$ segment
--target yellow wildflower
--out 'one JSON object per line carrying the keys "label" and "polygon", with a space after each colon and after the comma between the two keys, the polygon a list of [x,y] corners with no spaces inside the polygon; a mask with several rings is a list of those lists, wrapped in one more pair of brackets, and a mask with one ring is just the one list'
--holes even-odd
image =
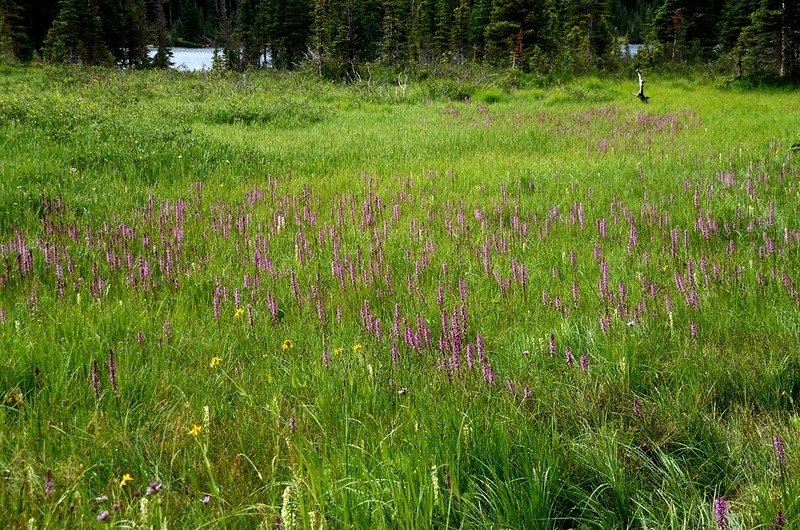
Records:
{"label": "yellow wildflower", "polygon": [[284,350],[292,349],[294,347],[294,343],[291,339],[287,339],[285,340],[284,340],[281,346],[281,349]]}
{"label": "yellow wildflower", "polygon": [[125,473],[120,481],[120,487],[124,487],[127,483],[133,481],[133,477],[129,474]]}
{"label": "yellow wildflower", "polygon": [[211,359],[210,363],[210,367],[212,367],[212,368],[217,366],[220,364],[222,359],[221,358],[217,356],[213,356]]}
{"label": "yellow wildflower", "polygon": [[194,424],[191,430],[189,430],[187,434],[193,436],[198,437],[202,430],[202,428],[200,425]]}
{"label": "yellow wildflower", "polygon": [[336,348],[334,349],[334,353],[337,354],[337,355],[342,353],[343,352],[343,348],[339,347],[341,348]]}
{"label": "yellow wildflower", "polygon": [[240,307],[238,308],[237,308],[234,314],[235,319],[236,318],[239,318],[244,315],[244,309]]}
{"label": "yellow wildflower", "polygon": [[353,351],[356,352],[364,347],[362,345],[361,343],[356,343],[353,347]]}

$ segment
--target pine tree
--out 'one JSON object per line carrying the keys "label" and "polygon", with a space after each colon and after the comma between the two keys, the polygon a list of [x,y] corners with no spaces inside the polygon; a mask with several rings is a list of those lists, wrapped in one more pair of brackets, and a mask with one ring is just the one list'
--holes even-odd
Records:
{"label": "pine tree", "polygon": [[433,37],[435,30],[435,7],[434,0],[412,0],[411,17],[411,42],[412,52],[416,60],[426,63],[431,62],[436,55],[434,48]]}
{"label": "pine tree", "polygon": [[452,16],[453,10],[450,6],[448,0],[436,0],[435,6],[434,19],[433,50],[433,55],[438,58],[442,58],[449,49],[451,37]]}
{"label": "pine tree", "polygon": [[472,46],[471,52],[471,58],[476,61],[483,60],[485,53],[485,42],[486,26],[490,23],[491,9],[491,0],[475,0],[470,13],[470,19],[469,40]]}
{"label": "pine tree", "polygon": [[610,14],[607,1],[573,0],[565,3],[566,7],[564,20],[568,34],[567,42],[574,67],[576,66],[580,69],[602,67],[608,64],[615,50],[613,49],[615,41],[613,31],[609,22]]}
{"label": "pine tree", "polygon": [[451,35],[450,50],[450,54],[453,60],[457,62],[461,62],[467,59],[471,48],[470,33],[470,14],[470,7],[467,0],[461,0],[454,13]]}
{"label": "pine tree", "polygon": [[60,10],[56,19],[47,34],[45,41],[45,58],[52,62],[68,62],[89,65],[107,65],[113,63],[113,57],[104,42],[102,26],[97,4],[92,0],[62,0]]}
{"label": "pine tree", "polygon": [[123,7],[123,18],[125,22],[123,33],[123,41],[125,50],[123,62],[126,66],[134,68],[145,66],[148,62],[147,41],[146,7],[145,0],[127,0],[122,3]]}
{"label": "pine tree", "polygon": [[410,3],[406,0],[383,0],[382,5],[384,15],[382,31],[382,40],[380,50],[380,55],[382,59],[390,64],[397,64],[408,59],[409,52],[408,41],[409,36],[408,31],[407,16],[410,9]]}
{"label": "pine tree", "polygon": [[0,62],[10,62],[16,59],[13,48],[13,41],[10,17],[8,13],[8,7],[5,1],[0,1]]}
{"label": "pine tree", "polygon": [[165,69],[172,66],[172,52],[168,45],[167,32],[167,24],[164,9],[164,4],[162,0],[155,0],[156,12],[157,51],[152,61],[152,66],[155,68]]}
{"label": "pine tree", "polygon": [[759,7],[751,14],[751,25],[742,30],[738,43],[743,53],[743,72],[745,76],[752,77],[776,76],[782,78],[790,78],[800,75],[800,10],[795,3],[781,0],[761,0]]}
{"label": "pine tree", "polygon": [[240,66],[244,68],[247,67],[258,67],[260,63],[260,55],[263,47],[261,37],[257,23],[258,6],[256,0],[240,0],[238,8],[237,21],[237,26],[234,39],[241,47],[237,51],[240,56]]}

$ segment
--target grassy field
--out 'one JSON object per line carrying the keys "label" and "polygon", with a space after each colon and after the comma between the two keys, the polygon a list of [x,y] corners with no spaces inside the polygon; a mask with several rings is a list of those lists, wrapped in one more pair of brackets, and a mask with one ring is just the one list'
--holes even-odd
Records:
{"label": "grassy field", "polygon": [[156,527],[191,528],[791,528],[800,523],[800,165],[788,148],[800,138],[800,96],[790,89],[739,92],[674,78],[649,78],[650,105],[634,99],[635,81],[582,79],[557,87],[512,89],[431,78],[404,86],[367,82],[348,87],[324,84],[296,75],[227,75],[0,68],[0,525],[4,528]]}

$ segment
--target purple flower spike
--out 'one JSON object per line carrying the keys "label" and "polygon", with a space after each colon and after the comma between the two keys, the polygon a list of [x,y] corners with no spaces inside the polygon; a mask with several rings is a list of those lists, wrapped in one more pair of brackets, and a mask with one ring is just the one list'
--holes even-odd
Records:
{"label": "purple flower spike", "polygon": [[575,362],[574,356],[571,350],[572,349],[568,347],[566,348],[565,349],[565,359],[568,365],[571,367],[574,365],[574,360]]}
{"label": "purple flower spike", "polygon": [[110,518],[110,513],[107,509],[96,516],[97,521],[106,521]]}
{"label": "purple flower spike", "polygon": [[636,399],[634,399],[632,405],[632,410],[635,416],[641,416],[642,412],[642,406],[640,402]]}
{"label": "purple flower spike", "polygon": [[93,359],[92,363],[91,376],[91,380],[92,386],[94,390],[96,398],[99,398],[100,394],[100,385],[99,372],[98,365],[96,359]]}
{"label": "purple flower spike", "polygon": [[205,505],[209,504],[210,500],[210,495],[206,494],[207,495],[204,495],[200,501],[201,503]]}
{"label": "purple flower spike", "polygon": [[107,361],[108,369],[108,373],[110,382],[115,394],[119,394],[116,369],[116,363],[114,355],[113,350],[109,350],[108,360]]}
{"label": "purple flower spike", "polygon": [[778,530],[782,530],[786,523],[786,519],[784,513],[779,510],[775,517],[774,523],[771,529]]}
{"label": "purple flower spike", "polygon": [[45,493],[48,497],[52,495],[54,491],[54,485],[53,481],[52,470],[48,470],[45,476],[44,481],[44,487]]}
{"label": "purple flower spike", "polygon": [[581,370],[585,372],[588,371],[588,358],[586,354],[582,354],[580,358],[580,366]]}
{"label": "purple flower spike", "polygon": [[323,362],[325,367],[328,368],[330,367],[330,353],[328,349],[329,348],[324,348],[323,351]]}
{"label": "purple flower spike", "polygon": [[516,386],[513,380],[509,379],[506,382],[507,387],[510,394],[515,395],[516,393]]}
{"label": "purple flower spike", "polygon": [[778,434],[773,437],[773,444],[776,457],[782,468],[786,468],[786,457],[781,438]]}
{"label": "purple flower spike", "polygon": [[728,530],[727,517],[729,505],[727,500],[724,496],[716,499],[713,504],[714,517],[716,522],[716,526],[717,530]]}

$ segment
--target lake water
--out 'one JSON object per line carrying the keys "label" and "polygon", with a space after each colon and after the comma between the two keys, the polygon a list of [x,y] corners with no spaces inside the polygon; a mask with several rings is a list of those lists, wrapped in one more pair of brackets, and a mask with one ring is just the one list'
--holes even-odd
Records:
{"label": "lake water", "polygon": [[[192,48],[176,47],[171,48],[173,55],[172,60],[175,70],[190,72],[208,70],[212,69],[214,49],[213,47]],[[643,45],[641,44],[627,44],[631,57],[635,56]],[[147,49],[151,58],[156,54],[156,48],[152,47]],[[626,44],[621,45],[621,54],[626,55]],[[222,57],[222,52],[220,49],[220,54]]]}
{"label": "lake water", "polygon": [[637,56],[638,51],[645,45],[641,44],[621,44],[621,52],[625,57],[626,53],[626,46],[629,51],[631,57]]}
{"label": "lake water", "polygon": [[[171,49],[173,56],[171,59],[175,69],[182,71],[194,71],[211,70],[213,63],[214,47],[195,48],[173,47]],[[152,47],[148,49],[148,55],[152,58],[156,53],[156,48]],[[220,49],[220,57],[223,53]]]}

